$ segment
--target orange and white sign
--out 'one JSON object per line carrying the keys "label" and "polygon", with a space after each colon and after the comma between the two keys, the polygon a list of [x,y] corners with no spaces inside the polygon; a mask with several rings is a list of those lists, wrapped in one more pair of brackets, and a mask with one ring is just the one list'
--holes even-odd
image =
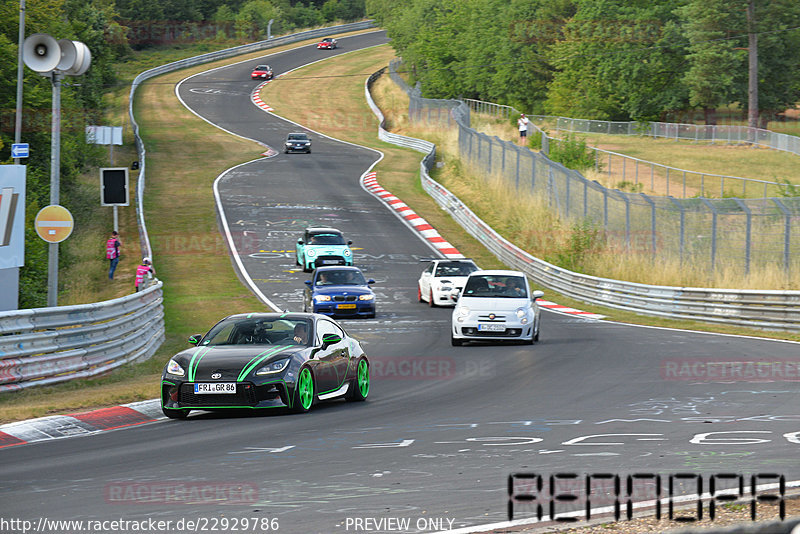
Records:
{"label": "orange and white sign", "polygon": [[65,208],[59,205],[49,205],[39,211],[35,219],[35,227],[38,234],[43,240],[52,243],[59,243],[67,238],[72,232],[74,225],[74,220],[70,212]]}

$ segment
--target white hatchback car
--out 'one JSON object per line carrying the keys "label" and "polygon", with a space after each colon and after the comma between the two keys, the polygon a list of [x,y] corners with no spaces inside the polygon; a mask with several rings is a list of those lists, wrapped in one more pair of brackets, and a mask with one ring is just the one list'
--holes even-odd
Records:
{"label": "white hatchback car", "polygon": [[530,345],[539,339],[540,311],[536,300],[545,294],[541,291],[531,291],[526,277],[522,272],[503,270],[474,271],[467,279],[463,290],[459,296],[452,315],[451,340],[453,346],[460,346],[466,341],[519,341]]}
{"label": "white hatchback car", "polygon": [[437,305],[444,306],[453,306],[455,302],[450,295],[457,295],[463,288],[466,280],[470,273],[479,270],[478,266],[470,259],[424,259],[420,261],[429,261],[430,265],[422,272],[418,281],[418,302],[426,302],[432,307]]}

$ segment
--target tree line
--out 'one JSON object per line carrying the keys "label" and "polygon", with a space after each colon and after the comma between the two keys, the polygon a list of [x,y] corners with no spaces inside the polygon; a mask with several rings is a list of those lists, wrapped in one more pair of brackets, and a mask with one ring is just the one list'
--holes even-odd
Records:
{"label": "tree line", "polygon": [[[86,43],[92,54],[91,68],[82,76],[65,78],[62,90],[60,183],[61,203],[69,208],[75,218],[76,227],[80,227],[99,204],[97,187],[80,186],[79,175],[107,165],[108,147],[86,144],[85,125],[103,125],[107,105],[103,96],[118,85],[115,65],[128,59],[138,50],[142,53],[155,47],[191,42],[209,42],[220,48],[266,39],[269,21],[274,21],[270,29],[274,36],[297,29],[360,19],[364,16],[364,0],[158,0],[27,0],[24,34],[47,33],[58,39],[69,39]],[[34,216],[50,202],[51,80],[24,67],[22,142],[30,144],[30,157],[22,161],[27,167],[25,265],[20,272],[20,308],[46,306],[47,246],[37,235],[33,227]],[[0,163],[12,163],[10,152],[15,133],[17,68],[20,3],[16,0],[0,1]],[[59,259],[62,266],[73,261],[63,246]]]}
{"label": "tree line", "polygon": [[[762,121],[796,104],[800,98],[800,3],[795,0],[410,0],[401,3],[390,0],[366,0],[367,13],[386,28],[413,81],[421,81],[424,96],[436,98],[472,98],[510,105],[531,113],[605,120],[681,120],[702,112],[708,124],[716,123],[716,110],[731,108],[746,109],[748,101],[748,33],[754,33],[758,40],[758,95]],[[753,3],[754,17],[748,17],[747,7]]]}

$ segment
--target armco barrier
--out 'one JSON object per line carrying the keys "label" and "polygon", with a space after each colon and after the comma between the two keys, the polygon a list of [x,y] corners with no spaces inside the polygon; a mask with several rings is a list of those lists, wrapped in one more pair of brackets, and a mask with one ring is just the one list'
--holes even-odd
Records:
{"label": "armco barrier", "polygon": [[162,302],[162,282],[157,281],[138,293],[107,301],[90,304],[21,310],[3,313],[0,317],[0,392],[18,390],[29,387],[100,375],[126,363],[149,359],[164,340],[164,316]]}
{"label": "armco barrier", "polygon": [[[423,189],[466,230],[508,266],[524,272],[538,284],[580,301],[652,316],[703,321],[778,330],[800,331],[800,291],[742,290],[656,286],[608,279],[572,272],[536,258],[502,237],[476,215],[448,190],[430,177],[429,172],[434,163],[435,146],[429,142],[430,149],[420,165],[420,175]],[[379,138],[390,143],[423,151],[427,142],[383,131],[383,116],[375,105],[368,88],[383,71],[371,75],[367,82],[366,96],[370,106],[380,119]],[[458,109],[457,104],[452,110],[454,116],[465,111]]]}

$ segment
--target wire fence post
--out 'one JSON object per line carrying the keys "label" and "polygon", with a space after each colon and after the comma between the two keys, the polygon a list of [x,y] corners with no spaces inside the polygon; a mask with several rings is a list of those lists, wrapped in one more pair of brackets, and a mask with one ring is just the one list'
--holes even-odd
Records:
{"label": "wire fence post", "polygon": [[745,248],[745,275],[749,274],[750,266],[751,244],[752,217],[752,213],[748,206],[740,199],[736,198],[734,199],[739,206],[746,214],[746,225]]}
{"label": "wire fence post", "polygon": [[648,196],[644,193],[640,193],[641,197],[650,205],[651,209],[651,244],[652,258],[655,259],[657,251],[656,228],[656,209],[654,201]]}
{"label": "wire fence post", "polygon": [[717,225],[717,210],[709,200],[705,198],[700,199],[712,213],[711,241],[711,245],[710,268],[711,272],[715,271],[716,249]]}
{"label": "wire fence post", "polygon": [[685,238],[685,213],[683,205],[674,198],[673,196],[668,197],[673,204],[678,208],[679,212],[680,221],[679,236],[679,261],[682,266],[683,263],[684,256]]}
{"label": "wire fence post", "polygon": [[791,212],[780,199],[772,198],[774,202],[784,214],[784,248],[783,252],[784,262],[784,269],[788,278],[790,271],[791,232]]}

